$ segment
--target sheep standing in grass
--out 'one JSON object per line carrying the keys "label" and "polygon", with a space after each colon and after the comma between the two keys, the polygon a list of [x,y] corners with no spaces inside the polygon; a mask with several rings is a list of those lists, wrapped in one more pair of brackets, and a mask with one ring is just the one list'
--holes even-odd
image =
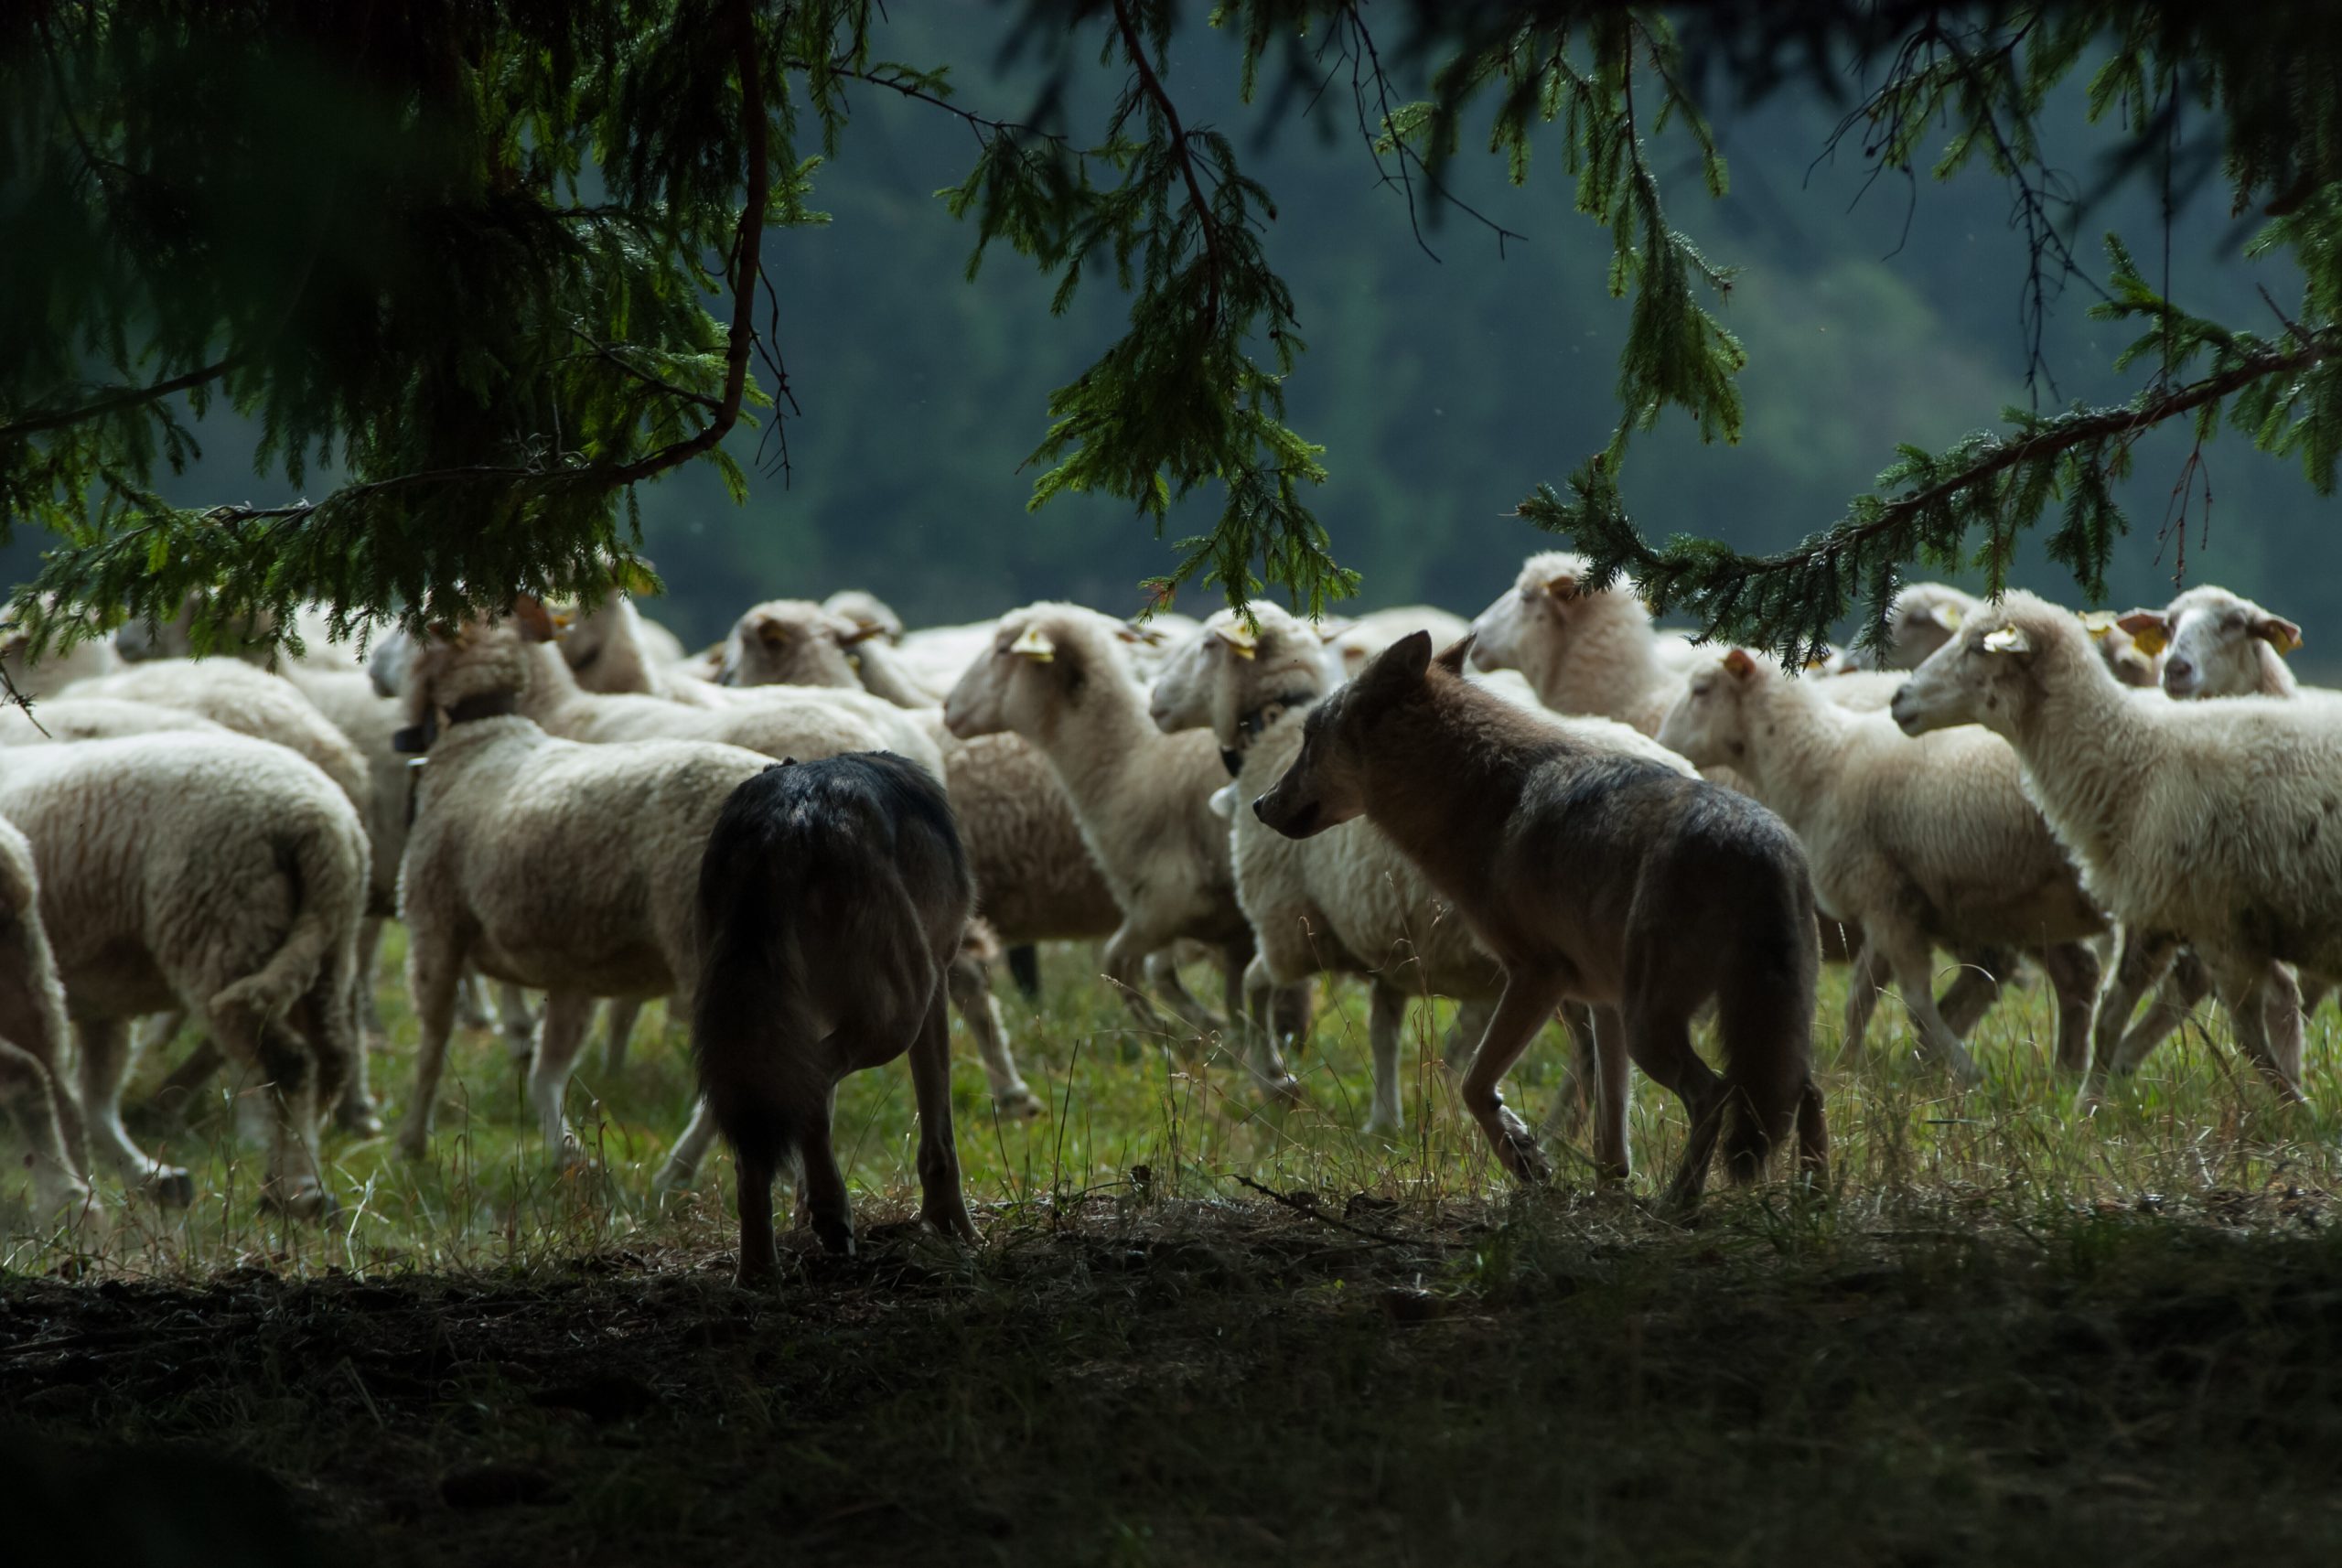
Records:
{"label": "sheep standing in grass", "polygon": [[2077,1072],[2087,1067],[2100,965],[2087,940],[2105,930],[2105,919],[2081,891],[2077,875],[2024,790],[2016,755],[2004,739],[1971,727],[1907,739],[1886,714],[1849,713],[1824,699],[1814,679],[1794,680],[1735,648],[1697,670],[1660,730],[1660,740],[1698,764],[1728,764],[1799,835],[1811,865],[1818,902],[1825,914],[1860,927],[1865,945],[1848,999],[1846,1038],[1858,1045],[1877,992],[1870,978],[1874,961],[1893,976],[1925,1051],[1969,1081],[1978,1069],[1931,995],[1934,949],[2025,948],[2039,953],[2059,999],[2057,1060]]}
{"label": "sheep standing in grass", "polygon": [[904,760],[880,753],[768,767],[731,792],[708,838],[696,896],[699,944],[707,960],[692,1021],[704,1104],[736,1153],[741,1239],[737,1276],[744,1286],[768,1286],[779,1272],[770,1192],[775,1178],[792,1165],[800,1176],[806,1213],[825,1249],[850,1255],[854,1248],[850,1203],[831,1142],[832,1104],[840,1079],[909,1052],[919,1123],[917,1160],[924,1219],[945,1236],[972,1240],[952,1134],[945,971],[962,943],[975,889],[941,784]]}
{"label": "sheep standing in grass", "polygon": [[315,1142],[318,1098],[330,1104],[351,1068],[357,930],[366,905],[368,851],[361,825],[344,795],[312,765],[281,747],[236,736],[164,734],[0,752],[0,810],[32,843],[38,866],[41,915],[80,1037],[81,1097],[96,1153],[166,1198],[185,1203],[192,1195],[188,1172],[157,1163],[133,1144],[120,1120],[130,1020],[177,1007],[196,1015],[231,1059],[268,1083],[275,1113],[263,1198],[292,1214],[318,1214],[332,1208],[319,1177]]}
{"label": "sheep standing in grass", "polygon": [[[1982,608],[1910,678],[1892,711],[1907,734],[1978,723],[2010,740],[2023,766],[2026,789],[2079,870],[2086,891],[2118,921],[2117,966],[2099,1005],[2090,1091],[2109,1069],[2128,1070],[2112,1047],[2140,994],[2182,940],[2192,945],[2210,973],[2247,1055],[2287,1094],[2300,1094],[2298,998],[2282,964],[2296,964],[2320,974],[2342,973],[2342,718],[2326,705],[2255,696],[2183,704],[2124,689],[2109,671],[2078,618],[2028,594],[2012,593],[2001,606]],[[2264,1007],[2272,1007],[2282,1026],[2273,1045]]]}
{"label": "sheep standing in grass", "polygon": [[[552,737],[515,711],[541,663],[530,657],[521,634],[549,639],[551,625],[530,601],[517,627],[474,624],[417,646],[407,675],[409,715],[429,739],[401,883],[401,916],[409,927],[408,978],[421,1030],[416,1080],[398,1141],[403,1153],[418,1157],[427,1149],[459,977],[471,966],[491,978],[547,992],[527,1090],[544,1136],[565,1162],[580,1154],[561,1102],[596,997],[693,996],[700,972],[692,894],[707,834],[731,791],[770,760],[744,747],[680,740],[590,746]],[[669,1169],[688,1176],[698,1153],[680,1144]]]}
{"label": "sheep standing in grass", "polygon": [[[1735,1179],[1754,1179],[1794,1125],[1810,1169],[1826,1162],[1826,1124],[1810,1066],[1818,936],[1810,878],[1796,836],[1764,807],[1719,786],[1583,739],[1475,688],[1460,674],[1469,642],[1458,642],[1434,662],[1427,634],[1396,642],[1351,683],[1312,708],[1293,768],[1252,808],[1266,824],[1304,839],[1362,815],[1380,828],[1456,908],[1504,969],[1507,986],[1463,1085],[1462,1098],[1508,1170],[1524,1182],[1547,1179],[1552,1169],[1524,1125],[1502,1102],[1500,1081],[1557,1005],[1569,997],[1616,1009],[1623,1028],[1598,1031],[1596,1162],[1611,1175],[1627,1174],[1626,1105],[1628,1058],[1681,1097],[1692,1128],[1670,1201],[1684,1208],[1697,1200],[1720,1136]],[[1692,1048],[1689,1021],[1714,996],[1727,1066],[1721,1080]]]}
{"label": "sheep standing in grass", "polygon": [[0,819],[0,1103],[12,1112],[25,1139],[34,1207],[44,1215],[84,1206],[91,1196],[81,1175],[87,1168],[85,1137],[79,1102],[65,1077],[68,1022],[64,991],[40,916],[38,879],[33,848],[14,824]]}
{"label": "sheep standing in grass", "polygon": [[[962,740],[1009,731],[1022,736],[1047,759],[1070,801],[1086,843],[1122,909],[1122,923],[1106,945],[1102,967],[1138,1018],[1151,1026],[1158,1022],[1138,985],[1142,964],[1171,1008],[1187,1025],[1206,1035],[1222,1027],[1180,984],[1166,952],[1180,938],[1220,948],[1227,965],[1227,1004],[1231,1022],[1242,1015],[1242,975],[1253,951],[1252,934],[1235,897],[1229,824],[1209,804],[1227,776],[1213,738],[1202,734],[1165,735],[1149,720],[1146,693],[1130,675],[1119,641],[1093,612],[1068,605],[1039,604],[1003,618],[989,652],[962,676],[945,706],[946,724]],[[1290,1096],[1296,1089],[1271,1035],[1254,1030],[1247,1066],[1272,1094]]]}

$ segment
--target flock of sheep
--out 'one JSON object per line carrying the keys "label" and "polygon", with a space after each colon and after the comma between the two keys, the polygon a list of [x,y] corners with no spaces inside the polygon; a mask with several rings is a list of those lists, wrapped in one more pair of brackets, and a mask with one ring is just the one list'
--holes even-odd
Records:
{"label": "flock of sheep", "polygon": [[[121,1115],[135,1026],[164,1038],[192,1017],[206,1042],[168,1080],[182,1096],[225,1065],[271,1106],[264,1201],[297,1216],[331,1211],[317,1143],[325,1123],[381,1131],[365,1065],[381,922],[403,921],[420,1046],[396,1138],[409,1155],[426,1151],[447,1041],[460,1019],[506,1031],[553,1158],[580,1159],[563,1099],[599,1002],[614,1063],[644,1001],[701,993],[701,862],[727,800],[775,761],[891,752],[941,785],[958,822],[979,916],[949,956],[945,983],[1004,1115],[1033,1115],[988,972],[1004,952],[1026,984],[1033,943],[1102,940],[1101,972],[1150,1033],[1227,1041],[1263,1097],[1299,1096],[1284,1056],[1307,1026],[1319,975],[1355,975],[1369,987],[1374,1132],[1402,1126],[1401,1047],[1409,1001],[1436,994],[1461,1004],[1445,1054],[1462,1068],[1491,1032],[1508,975],[1485,941],[1371,817],[1296,839],[1252,809],[1294,768],[1309,713],[1400,639],[1423,630],[1534,732],[1687,778],[1699,769],[1768,807],[1802,843],[1823,951],[1854,966],[1844,1033],[1856,1044],[1888,982],[1902,997],[1922,1050],[1962,1079],[1978,1072],[1962,1042],[2023,960],[2036,963],[2059,999],[2057,1056],[2094,1097],[2215,991],[2244,1049],[2283,1094],[2300,1094],[2303,1017],[2342,966],[2342,704],[2297,685],[2284,663],[2300,628],[2219,588],[2191,589],[2162,611],[2081,617],[2019,593],[1993,605],[1929,584],[1897,597],[1890,648],[1795,675],[1657,628],[1628,583],[1591,592],[1576,557],[1542,553],[1475,622],[1425,607],[1314,624],[1270,606],[1139,624],[1047,602],[978,625],[913,631],[868,594],[760,603],[698,656],[616,594],[577,614],[521,598],[508,616],[414,638],[379,628],[360,651],[306,626],[298,656],[252,628],[256,661],[188,658],[193,609],[36,662],[5,648],[7,678],[34,705],[0,710],[0,1089],[24,1130],[37,1204],[83,1205],[100,1165],[167,1203],[192,1197],[189,1176],[139,1149]],[[1617,1098],[1585,1007],[1562,1008],[1576,1047],[1549,1130]],[[661,1186],[690,1180],[716,1129],[703,1103],[659,1172]],[[1177,965],[1209,954],[1225,975],[1213,1002],[1186,990]],[[1603,1165],[1626,1170],[1623,1117],[1596,1133]],[[1957,972],[1938,998],[1939,953]]]}

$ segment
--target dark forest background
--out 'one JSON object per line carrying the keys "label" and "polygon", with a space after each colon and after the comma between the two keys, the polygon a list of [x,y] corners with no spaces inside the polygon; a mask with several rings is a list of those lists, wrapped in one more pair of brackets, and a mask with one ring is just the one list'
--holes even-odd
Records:
{"label": "dark forest background", "polygon": [[[646,545],[669,590],[653,612],[694,643],[714,638],[751,601],[860,585],[888,597],[913,624],[967,620],[1047,596],[1135,609],[1139,578],[1168,569],[1177,516],[1161,539],[1121,505],[1070,497],[1028,514],[1026,457],[1046,429],[1045,399],[1118,333],[1125,302],[1109,276],[1091,279],[1066,316],[1049,316],[1047,285],[1005,251],[964,280],[972,236],[933,194],[963,177],[976,149],[965,125],[937,110],[865,88],[844,145],[815,179],[829,226],[773,231],[764,259],[787,302],[779,330],[799,415],[787,420],[787,478],[768,438],[747,505],[733,507],[714,473],[691,469],[640,491]],[[1539,480],[1554,481],[1607,437],[1626,307],[1603,286],[1611,236],[1575,213],[1557,137],[1518,190],[1467,144],[1457,190],[1525,241],[1507,245],[1452,210],[1414,237],[1405,199],[1377,184],[1346,83],[1278,117],[1238,102],[1235,41],[1194,26],[1175,44],[1169,84],[1194,122],[1230,130],[1279,206],[1268,253],[1292,286],[1309,349],[1290,385],[1292,424],[1324,446],[1331,478],[1313,499],[1342,561],[1364,573],[1364,605],[1428,600],[1470,614],[1508,585],[1522,554],[1552,542],[1508,513]],[[2005,184],[1981,171],[1944,184],[1868,178],[1857,137],[1821,158],[1840,109],[1802,86],[1749,108],[1713,100],[1733,188],[1711,202],[1681,141],[1654,143],[1674,219],[1714,258],[1743,269],[1723,315],[1748,349],[1746,436],[1738,446],[1704,446],[1680,419],[1634,446],[1624,489],[1648,533],[1689,532],[1767,550],[1827,525],[1906,441],[1936,449],[2029,398],[2021,305],[2027,261]],[[2336,503],[2307,489],[2296,467],[2227,436],[2205,448],[2211,507],[2197,492],[2186,514],[2186,579],[2223,582],[2311,628],[2305,669],[2331,655],[2318,628],[2342,625],[2342,583],[2327,569]],[[2217,177],[2198,197],[2176,191],[2168,240],[2170,291],[2188,309],[2238,325],[2275,325],[2257,289],[2298,299],[2290,268],[2242,257],[2251,223],[2230,219]],[[1004,116],[1028,107],[1045,71],[1034,51],[1008,52],[1009,14],[969,5],[897,9],[881,52],[913,62],[952,61],[962,102]],[[2103,231],[2119,230],[2158,275],[2166,194],[2157,168],[2107,188],[2115,130],[2084,124],[2079,75],[2046,131],[2050,155],[2085,201],[2074,222],[2076,255],[2095,268]],[[2170,429],[2142,441],[2127,499],[2134,525],[2111,575],[2116,606],[2163,600],[2183,562],[2171,493],[2190,442]],[[2075,279],[2054,299],[2041,349],[2057,386],[2038,385],[2042,404],[2119,400],[2138,384],[2109,368],[2126,333],[2086,319],[2093,287]],[[252,474],[252,431],[220,415],[204,423],[205,461],[160,487],[174,501],[281,500],[282,483]],[[2016,578],[2071,603],[2077,591],[2034,551]],[[25,576],[43,540],[22,532],[5,553],[11,579]],[[1095,134],[1098,117],[1075,92],[1075,129]],[[1198,496],[1192,521],[1206,525],[1218,497]],[[734,440],[744,463],[758,456],[753,432]]]}

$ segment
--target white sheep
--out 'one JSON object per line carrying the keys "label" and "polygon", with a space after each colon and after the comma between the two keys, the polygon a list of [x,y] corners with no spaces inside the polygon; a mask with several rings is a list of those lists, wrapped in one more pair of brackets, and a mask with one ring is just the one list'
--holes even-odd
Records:
{"label": "white sheep", "polygon": [[[2028,594],[2012,593],[2001,606],[1980,608],[1898,693],[1892,712],[1909,734],[1976,722],[2011,740],[2022,763],[2027,791],[2079,870],[2085,889],[2118,923],[2116,970],[2100,1002],[2090,1092],[2107,1069],[2128,1070],[2112,1047],[2138,997],[2182,940],[2191,944],[2209,972],[2246,1052],[2286,1093],[2300,1093],[2298,1000],[2283,963],[2323,976],[2342,972],[2342,716],[2326,704],[2259,697],[2183,704],[2121,686],[2077,618]],[[2281,1021],[2273,1047],[2264,1008]]]}
{"label": "white sheep", "polygon": [[1469,623],[1460,617],[1432,606],[1402,606],[1362,614],[1336,625],[1329,623],[1323,631],[1323,639],[1344,680],[1356,675],[1373,656],[1400,639],[1418,629],[1428,631],[1435,647],[1446,647],[1469,631]]}
{"label": "white sheep", "polygon": [[79,698],[69,701],[44,699],[33,704],[30,710],[12,704],[0,705],[0,746],[34,746],[109,738],[173,730],[198,734],[224,735],[235,732],[187,710],[153,703],[105,698]]}
{"label": "white sheep", "polygon": [[906,626],[899,615],[885,601],[865,590],[847,589],[832,594],[822,603],[822,607],[844,618],[891,644],[900,644],[906,636]]}
{"label": "white sheep", "polygon": [[177,1006],[196,1015],[230,1058],[266,1079],[275,1112],[263,1198],[293,1214],[319,1214],[333,1207],[321,1183],[315,1144],[317,1096],[336,1096],[351,1064],[357,929],[367,902],[368,853],[361,825],[344,795],[314,766],[282,747],[242,736],[172,733],[0,752],[0,811],[26,833],[37,860],[42,918],[80,1036],[81,1098],[97,1153],[167,1199],[186,1202],[192,1195],[188,1172],[156,1162],[132,1144],[120,1117],[129,1020]]}
{"label": "white sheep", "polygon": [[558,646],[580,690],[596,693],[641,693],[701,706],[719,705],[720,699],[708,683],[675,668],[684,660],[679,641],[642,616],[629,596],[613,590],[589,610],[558,613],[554,621],[563,628]]}
{"label": "white sheep", "polygon": [[[409,714],[430,736],[401,880],[401,916],[409,928],[408,979],[421,1028],[416,1082],[398,1138],[402,1152],[415,1157],[426,1151],[459,980],[469,966],[495,979],[547,992],[527,1090],[543,1134],[564,1161],[579,1155],[561,1102],[596,997],[692,996],[698,980],[693,907],[702,849],[725,798],[772,759],[750,749],[704,742],[667,741],[588,745],[555,738],[513,711],[544,663],[531,657],[521,631],[550,637],[552,628],[532,608],[514,625],[471,624],[416,647],[407,674]],[[679,1144],[668,1170],[688,1176],[699,1152]]]}
{"label": "white sheep", "polygon": [[[1131,676],[1120,640],[1092,610],[1045,602],[1003,617],[988,653],[963,675],[945,704],[946,724],[962,739],[1009,731],[1023,736],[1048,760],[1069,797],[1084,838],[1122,911],[1122,923],[1104,949],[1103,970],[1141,1021],[1155,1021],[1138,984],[1142,964],[1175,1014],[1201,1033],[1221,1026],[1180,984],[1165,950],[1182,937],[1218,946],[1226,957],[1230,1022],[1241,1018],[1242,975],[1252,951],[1252,935],[1235,897],[1229,826],[1208,804],[1227,776],[1215,742],[1204,734],[1163,735],[1149,720],[1146,693]],[[1253,1030],[1246,1065],[1271,1093],[1289,1097],[1295,1089],[1271,1034]]]}
{"label": "white sheep", "polygon": [[85,1207],[91,1195],[82,1176],[87,1153],[80,1105],[65,1076],[68,1022],[64,991],[40,916],[38,878],[32,846],[15,824],[0,819],[0,1102],[15,1115],[27,1147],[26,1159],[36,1208],[44,1215]]}
{"label": "white sheep", "polygon": [[114,673],[124,665],[111,637],[87,637],[64,650],[53,648],[36,660],[29,652],[29,636],[20,628],[11,626],[0,628],[0,671],[5,672],[8,689],[26,698],[44,697],[77,682]]}
{"label": "white sheep", "polygon": [[1853,713],[1828,701],[1819,688],[1847,677],[1794,679],[1736,648],[1696,671],[1661,727],[1659,739],[1698,764],[1731,766],[1758,800],[1790,824],[1806,848],[1821,911],[1860,928],[1866,947],[1847,1002],[1847,1046],[1859,1044],[1875,993],[1874,964],[1893,976],[1925,1051],[1970,1081],[1978,1076],[1975,1065],[1932,996],[1933,949],[2025,948],[2039,952],[2059,999],[2057,1059],[2078,1072],[2087,1066],[2099,964],[2087,941],[2105,930],[2106,920],[2081,890],[2077,875],[2025,792],[2016,755],[2005,740],[1971,726],[1907,739],[1885,713]]}
{"label": "white sheep", "polygon": [[2300,685],[2283,660],[2304,642],[2301,627],[2223,587],[2204,585],[2181,593],[2160,610],[2135,609],[2121,617],[2116,624],[2146,656],[2161,655],[2160,685],[2175,700],[2255,695],[2280,697],[2295,696]]}

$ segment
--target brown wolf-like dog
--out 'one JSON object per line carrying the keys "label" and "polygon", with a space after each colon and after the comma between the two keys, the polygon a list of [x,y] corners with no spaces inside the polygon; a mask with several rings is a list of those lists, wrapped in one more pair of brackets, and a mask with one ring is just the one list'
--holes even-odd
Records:
{"label": "brown wolf-like dog", "polygon": [[693,1016],[693,1043],[708,1110],[736,1153],[741,1237],[737,1278],[744,1286],[769,1286],[779,1273],[770,1188],[779,1174],[795,1168],[805,1210],[822,1244],[835,1253],[855,1250],[848,1195],[833,1151],[831,1116],[837,1081],[909,1052],[919,1127],[917,1158],[924,1219],[947,1236],[973,1239],[952,1137],[946,977],[972,916],[975,887],[944,788],[917,765],[884,751],[774,765],[738,785],[723,808],[708,840],[698,889],[698,932],[704,965]]}
{"label": "brown wolf-like dog", "polygon": [[[1826,1164],[1827,1133],[1810,1062],[1817,966],[1817,928],[1809,870],[1796,837],[1772,812],[1732,790],[1585,743],[1475,687],[1460,677],[1469,637],[1434,659],[1427,632],[1401,639],[1309,714],[1302,749],[1287,774],[1252,807],[1266,824],[1302,838],[1363,813],[1414,861],[1503,965],[1506,989],[1465,1081],[1462,1096],[1508,1169],[1523,1180],[1544,1180],[1551,1170],[1525,1125],[1502,1103],[1499,1082],[1561,1001],[1575,997],[1600,1006],[1597,1159],[1615,1176],[1626,1174],[1625,1107],[1628,1058],[1683,1100],[1692,1135],[1668,1195],[1678,1207],[1696,1203],[1725,1119],[1728,1170],[1735,1180],[1754,1180],[1795,1123],[1804,1166],[1818,1175]],[[1692,1049],[1689,1021],[1713,995],[1727,1067],[1721,1079]]]}

